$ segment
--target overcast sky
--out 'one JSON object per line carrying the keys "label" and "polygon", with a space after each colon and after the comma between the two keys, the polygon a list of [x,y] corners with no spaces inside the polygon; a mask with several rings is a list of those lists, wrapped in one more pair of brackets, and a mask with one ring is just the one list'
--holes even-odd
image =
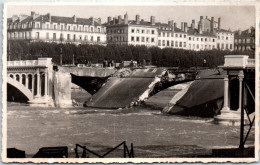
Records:
{"label": "overcast sky", "polygon": [[186,22],[190,25],[192,19],[195,19],[196,25],[199,20],[200,16],[206,16],[210,17],[214,16],[216,21],[218,17],[221,17],[221,24],[222,28],[234,30],[240,29],[243,30],[255,25],[255,10],[253,6],[188,6],[125,6],[99,6],[79,5],[75,6],[69,5],[21,5],[17,6],[13,5],[7,5],[7,16],[10,17],[15,14],[25,14],[29,15],[31,11],[35,11],[36,13],[41,14],[51,13],[51,15],[60,16],[67,16],[71,17],[75,15],[82,18],[88,18],[92,16],[97,17],[101,17],[103,23],[107,21],[107,17],[110,16],[115,17],[113,16],[123,15],[127,12],[129,16],[129,19],[135,19],[135,15],[139,14],[142,19],[149,21],[151,15],[155,16],[156,22],[162,22],[166,23],[169,19],[173,19],[177,24],[179,28],[181,22]]}

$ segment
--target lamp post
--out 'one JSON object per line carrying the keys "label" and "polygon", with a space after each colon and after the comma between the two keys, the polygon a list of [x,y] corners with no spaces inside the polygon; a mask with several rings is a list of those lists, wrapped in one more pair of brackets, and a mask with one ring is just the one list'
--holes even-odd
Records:
{"label": "lamp post", "polygon": [[62,46],[63,35],[62,32],[62,27],[61,29],[60,42],[61,42],[60,53],[60,65],[62,66],[63,50],[62,49],[63,44]]}

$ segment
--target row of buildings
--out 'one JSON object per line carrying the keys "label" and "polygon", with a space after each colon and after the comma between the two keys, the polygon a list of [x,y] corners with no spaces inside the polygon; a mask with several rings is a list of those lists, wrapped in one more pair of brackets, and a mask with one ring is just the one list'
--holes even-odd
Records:
{"label": "row of buildings", "polygon": [[201,16],[199,21],[192,20],[191,24],[184,22],[178,27],[177,23],[172,20],[165,23],[156,22],[155,17],[151,16],[149,21],[146,21],[140,18],[140,15],[136,15],[135,20],[129,20],[127,12],[124,16],[112,17],[108,17],[106,23],[102,24],[100,18],[79,18],[74,15],[73,17],[67,17],[53,16],[49,13],[42,15],[31,12],[31,15],[15,15],[7,19],[7,36],[8,40],[21,40],[36,41],[83,44],[105,44],[134,45],[157,46],[161,48],[167,48],[165,47],[193,50],[210,50],[214,49],[223,50],[248,50],[254,48],[254,28],[251,28],[245,31],[238,31],[234,32],[227,30],[221,28],[221,18],[215,20],[214,16],[210,18]]}

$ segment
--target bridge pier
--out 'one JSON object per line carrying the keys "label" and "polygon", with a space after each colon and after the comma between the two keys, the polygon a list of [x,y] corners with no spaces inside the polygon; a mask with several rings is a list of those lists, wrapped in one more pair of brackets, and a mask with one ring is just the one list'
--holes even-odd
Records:
{"label": "bridge pier", "polygon": [[[214,120],[216,124],[228,125],[233,126],[240,126],[241,122],[241,111],[245,112],[244,107],[241,106],[247,104],[245,101],[246,90],[243,89],[246,74],[249,74],[250,70],[254,69],[254,63],[253,65],[248,63],[248,56],[244,55],[233,55],[231,56],[225,56],[225,63],[222,67],[226,72],[226,74],[224,78],[224,103],[223,107],[221,111],[221,115],[215,116]],[[238,79],[238,109],[231,110],[231,98],[230,81],[232,79]],[[244,121],[248,123],[248,121],[245,115],[244,117]]]}

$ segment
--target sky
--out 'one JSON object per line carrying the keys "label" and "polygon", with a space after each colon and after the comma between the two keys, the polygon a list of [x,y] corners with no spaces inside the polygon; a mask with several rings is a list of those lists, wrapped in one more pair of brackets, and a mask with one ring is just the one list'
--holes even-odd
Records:
{"label": "sky", "polygon": [[123,15],[127,12],[130,20],[135,19],[135,15],[139,14],[141,19],[148,21],[150,20],[150,16],[155,16],[156,22],[161,22],[166,23],[170,20],[174,20],[175,23],[176,21],[179,28],[182,22],[188,22],[188,26],[194,18],[196,22],[196,25],[199,20],[200,16],[207,16],[210,18],[213,16],[217,20],[219,16],[221,19],[221,27],[225,29],[229,29],[233,31],[238,29],[243,30],[247,29],[251,26],[255,26],[255,8],[252,6],[234,6],[236,5],[230,6],[226,5],[216,6],[190,6],[175,6],[171,5],[163,6],[156,5],[144,6],[139,5],[137,6],[130,5],[126,6],[120,5],[69,5],[54,5],[50,3],[50,5],[38,5],[40,4],[32,5],[7,5],[7,17],[10,17],[15,14],[25,14],[30,15],[31,11],[34,11],[39,14],[45,14],[49,13],[56,16],[66,16],[71,17],[74,15],[81,18],[88,18],[92,16],[96,18],[100,17],[102,19],[102,23],[106,22],[108,16],[114,17],[119,15]]}

